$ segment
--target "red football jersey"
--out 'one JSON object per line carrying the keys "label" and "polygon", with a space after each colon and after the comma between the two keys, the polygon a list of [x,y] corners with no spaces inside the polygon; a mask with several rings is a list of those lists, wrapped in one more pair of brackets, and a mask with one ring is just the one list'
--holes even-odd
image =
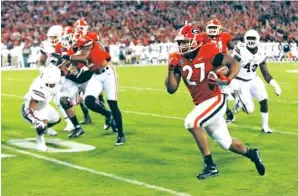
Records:
{"label": "red football jersey", "polygon": [[220,94],[221,93],[220,89],[216,84],[213,90],[209,89],[208,79],[207,79],[209,71],[213,70],[212,59],[219,53],[219,49],[213,44],[209,43],[200,47],[199,51],[195,58],[191,61],[187,60],[177,53],[171,53],[168,59],[175,57],[179,59],[179,66],[181,69],[181,75],[185,84],[190,92],[193,100],[193,104],[198,104],[204,101]]}
{"label": "red football jersey", "polygon": [[217,36],[213,38],[208,37],[208,34],[204,33],[199,34],[204,38],[204,44],[207,43],[212,43],[216,44],[219,49],[221,53],[226,54],[227,54],[228,50],[228,46],[227,48],[228,42],[229,42],[233,39],[232,38],[231,34],[230,34],[226,32],[222,32]]}
{"label": "red football jersey", "polygon": [[79,51],[82,47],[90,46],[93,45],[93,46],[89,55],[88,60],[90,64],[92,64],[93,65],[89,67],[92,71],[104,68],[103,63],[106,59],[108,61],[111,59],[110,54],[101,47],[98,42],[97,42],[86,36],[79,40],[78,39],[77,46]]}

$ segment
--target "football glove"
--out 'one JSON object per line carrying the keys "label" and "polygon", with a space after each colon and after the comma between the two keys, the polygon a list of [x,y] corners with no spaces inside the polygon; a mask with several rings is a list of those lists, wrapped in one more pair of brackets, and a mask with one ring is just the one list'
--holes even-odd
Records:
{"label": "football glove", "polygon": [[280,96],[281,92],[281,89],[279,85],[278,84],[275,79],[271,79],[269,83],[270,85],[274,87],[275,91],[275,94],[278,96]]}
{"label": "football glove", "polygon": [[211,70],[208,74],[208,83],[211,84],[226,85],[230,84],[231,80],[227,77],[222,74],[223,73],[218,72],[216,73],[212,71]]}
{"label": "football glove", "polygon": [[169,59],[169,63],[168,68],[169,71],[173,71],[174,70],[177,65],[178,67],[179,61],[180,60],[176,57],[172,57],[174,58]]}

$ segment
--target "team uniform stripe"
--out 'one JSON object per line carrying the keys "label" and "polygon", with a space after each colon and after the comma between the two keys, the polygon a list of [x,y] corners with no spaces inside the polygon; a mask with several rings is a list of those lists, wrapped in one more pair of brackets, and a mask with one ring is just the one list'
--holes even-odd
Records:
{"label": "team uniform stripe", "polygon": [[224,94],[223,96],[224,98],[222,103],[213,113],[208,116],[203,120],[200,122],[200,127],[202,127],[202,125],[215,115],[217,113],[224,107],[225,103],[226,96]]}
{"label": "team uniform stripe", "polygon": [[112,65],[110,66],[112,69],[114,74],[115,88],[116,86],[115,93],[115,98],[117,101],[118,89],[118,85],[117,81],[116,74],[114,67]]}
{"label": "team uniform stripe", "polygon": [[217,107],[220,102],[221,102],[222,98],[221,99],[222,95],[220,93],[217,97],[217,100],[209,107],[198,116],[195,120],[194,124],[194,128],[198,128],[198,125],[197,125],[199,121],[201,121],[204,116],[213,109]]}
{"label": "team uniform stripe", "polygon": [[246,112],[248,115],[248,111],[246,106],[242,100],[240,95],[237,91],[236,93],[242,105],[242,107],[245,113]]}
{"label": "team uniform stripe", "polygon": [[45,97],[44,93],[41,92],[36,90],[33,90],[33,93],[45,99]]}
{"label": "team uniform stripe", "polygon": [[240,54],[240,50],[237,46],[235,49],[235,51],[239,54]]}
{"label": "team uniform stripe", "polygon": [[28,118],[26,113],[25,110],[25,105],[23,104],[21,108],[21,113],[24,119],[28,121],[30,123],[32,123],[31,119]]}

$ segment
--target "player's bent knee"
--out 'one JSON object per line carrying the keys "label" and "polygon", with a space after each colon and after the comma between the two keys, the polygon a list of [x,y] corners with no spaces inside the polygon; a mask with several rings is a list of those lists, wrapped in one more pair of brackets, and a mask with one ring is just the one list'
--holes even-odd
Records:
{"label": "player's bent knee", "polygon": [[94,107],[95,101],[96,103],[96,98],[93,96],[90,95],[86,96],[84,101],[87,108],[92,110]]}
{"label": "player's bent knee", "polygon": [[228,150],[230,147],[232,143],[232,138],[230,137],[228,138],[223,138],[215,140],[215,142],[219,145],[220,145],[221,148],[225,150]]}
{"label": "player's bent knee", "polygon": [[67,97],[61,97],[60,99],[60,103],[61,105],[64,110],[69,110],[67,109],[72,108],[73,104],[72,106],[71,100]]}

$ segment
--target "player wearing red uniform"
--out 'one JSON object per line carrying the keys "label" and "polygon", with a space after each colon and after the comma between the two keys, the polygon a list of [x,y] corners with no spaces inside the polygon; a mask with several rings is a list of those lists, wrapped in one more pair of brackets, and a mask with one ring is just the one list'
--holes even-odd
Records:
{"label": "player wearing red uniform", "polygon": [[[172,94],[177,91],[181,78],[182,78],[190,93],[196,106],[185,119],[185,128],[191,132],[204,158],[205,166],[203,172],[197,175],[197,179],[203,179],[214,176],[219,174],[215,164],[213,162],[207,137],[203,129],[204,128],[210,137],[216,141],[222,148],[245,156],[255,163],[257,170],[260,175],[264,175],[265,168],[261,161],[259,154],[258,149],[249,149],[238,140],[231,137],[228,130],[227,125],[223,117],[226,105],[225,99],[225,95],[221,94],[218,84],[223,85],[227,85],[235,77],[239,70],[239,65],[231,56],[220,54],[218,48],[213,44],[203,44],[203,37],[198,36],[198,31],[193,26],[187,25],[180,29],[178,34],[175,39],[178,44],[179,52],[170,54],[169,59],[168,75],[166,79],[166,85],[168,93]],[[218,72],[214,73],[215,68],[221,65],[225,65],[230,69],[227,77]]]}
{"label": "player wearing red uniform", "polygon": [[[60,99],[61,104],[65,110],[75,127],[73,131],[69,136],[70,138],[77,137],[85,133],[84,131],[78,122],[75,113],[73,109],[73,104],[78,102],[76,98],[79,92],[85,92],[87,84],[94,73],[88,69],[83,62],[72,62],[67,60],[58,66],[67,73],[65,81],[62,87],[62,91]],[[57,53],[63,56],[73,56],[78,50],[78,46],[77,42],[79,38],[76,37],[77,33],[77,30],[75,30],[71,27],[66,27],[64,32],[62,38],[61,44],[57,45],[56,50]],[[113,121],[112,113],[102,106],[101,110],[101,114],[106,117],[106,123],[105,127],[109,128]],[[77,70],[76,66],[82,69],[81,70]],[[73,65],[70,68],[69,65]],[[83,68],[86,71],[82,71]],[[88,110],[86,108],[87,112],[88,114]],[[85,116],[85,112],[83,110],[84,114]]]}
{"label": "player wearing red uniform", "polygon": [[[228,54],[228,51],[233,50],[235,46],[232,40],[232,37],[230,33],[226,32],[222,32],[222,26],[220,22],[216,19],[209,20],[206,26],[206,33],[202,33],[201,36],[203,36],[204,43],[212,43],[216,44],[220,52],[224,54]],[[226,115],[227,117],[226,119],[227,123],[230,123],[234,121],[235,119],[234,115],[227,105]]]}
{"label": "player wearing red uniform", "polygon": [[[99,44],[99,37],[97,33],[95,32],[90,32],[88,31],[89,27],[88,23],[84,20],[82,19],[80,19],[76,21],[73,26],[74,26],[75,30],[81,30],[84,36],[88,37],[94,41],[97,41]],[[98,98],[102,106],[102,107],[106,107],[104,101],[102,94],[100,94]],[[88,112],[85,107],[83,103],[80,104],[82,110],[86,112]],[[83,123],[82,121],[82,124],[88,124],[88,119],[85,119]],[[106,125],[104,128],[105,129],[107,129]]]}
{"label": "player wearing red uniform", "polygon": [[77,67],[83,70],[90,70],[94,73],[87,86],[84,97],[86,106],[91,110],[98,113],[103,113],[102,108],[100,104],[96,103],[96,98],[100,95],[103,90],[105,90],[108,103],[112,112],[115,121],[118,134],[116,142],[116,146],[124,144],[125,140],[125,136],[123,132],[122,121],[122,116],[118,106],[117,100],[118,92],[118,84],[116,72],[114,67],[110,63],[111,58],[108,52],[105,51],[99,44],[99,43],[86,36],[80,33],[82,31],[76,31],[75,37],[82,37],[76,43],[79,53],[72,56],[65,55],[61,57],[72,62],[86,62],[86,66],[82,67]]}

